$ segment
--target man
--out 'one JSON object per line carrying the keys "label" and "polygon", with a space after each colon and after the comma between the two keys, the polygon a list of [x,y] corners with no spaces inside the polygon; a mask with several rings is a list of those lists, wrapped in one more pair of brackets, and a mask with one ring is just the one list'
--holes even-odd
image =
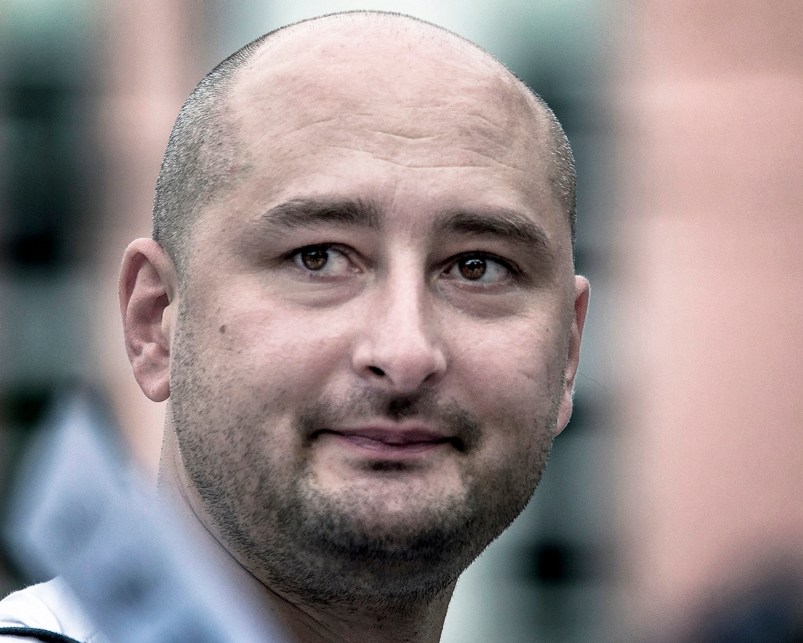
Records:
{"label": "man", "polygon": [[136,239],[125,252],[119,288],[126,343],[135,376],[144,393],[154,401],[168,400],[159,489],[184,510],[210,552],[235,574],[240,585],[294,641],[437,641],[457,576],[523,509],[539,481],[553,439],[569,420],[589,285],[573,268],[574,169],[568,142],[550,110],[503,66],[472,44],[437,27],[398,15],[361,12],[329,16],[287,27],[250,44],[208,74],[182,108],[164,158],[154,206],[154,239]]}

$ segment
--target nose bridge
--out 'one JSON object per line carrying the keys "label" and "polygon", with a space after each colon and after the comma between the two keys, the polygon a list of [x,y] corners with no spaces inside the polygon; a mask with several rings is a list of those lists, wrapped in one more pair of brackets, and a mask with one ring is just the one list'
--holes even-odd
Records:
{"label": "nose bridge", "polygon": [[389,266],[384,276],[378,280],[369,314],[364,324],[364,331],[355,352],[355,367],[362,376],[380,380],[400,391],[412,392],[424,383],[437,379],[445,370],[446,362],[430,290],[427,284],[425,270],[410,257],[406,257]]}
{"label": "nose bridge", "polygon": [[402,343],[407,344],[409,351],[418,346],[422,348],[431,342],[434,329],[427,289],[423,278],[409,272],[405,274],[398,274],[388,279],[380,296],[380,307],[386,311],[383,327],[384,331],[404,341],[398,343],[401,348]]}

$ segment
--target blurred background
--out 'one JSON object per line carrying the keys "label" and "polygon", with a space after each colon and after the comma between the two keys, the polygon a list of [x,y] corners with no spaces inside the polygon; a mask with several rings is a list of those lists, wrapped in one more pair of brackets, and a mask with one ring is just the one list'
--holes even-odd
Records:
{"label": "blurred background", "polygon": [[[149,235],[152,192],[172,121],[191,88],[216,62],[258,35],[293,20],[336,10],[370,8],[402,11],[451,28],[496,55],[546,99],[563,123],[575,149],[579,176],[577,270],[590,277],[593,289],[573,421],[556,442],[550,466],[534,501],[513,527],[461,579],[444,631],[444,641],[803,641],[803,359],[803,182],[800,173],[803,144],[803,4],[796,0],[674,0],[531,0],[391,2],[212,0],[3,0],[0,4],[0,476],[5,477],[57,387],[78,377],[107,393],[134,457],[152,474],[156,471],[164,408],[146,401],[129,373],[117,311],[116,278],[122,251],[132,238]],[[0,595],[21,585],[7,563],[0,567]]]}

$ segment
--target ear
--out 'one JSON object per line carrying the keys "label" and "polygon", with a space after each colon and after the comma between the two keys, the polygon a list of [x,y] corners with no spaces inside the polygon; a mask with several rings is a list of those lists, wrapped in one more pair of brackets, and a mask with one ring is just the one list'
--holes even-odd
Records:
{"label": "ear", "polygon": [[587,311],[589,299],[590,286],[588,281],[585,277],[577,275],[575,281],[574,316],[568,350],[568,356],[564,379],[563,392],[558,417],[557,428],[559,433],[565,428],[572,414],[575,379],[578,367],[581,339]]}
{"label": "ear", "polygon": [[170,349],[175,313],[177,307],[178,279],[177,272],[172,260],[155,240],[142,238],[134,241],[128,246],[124,254],[119,283],[119,296],[127,353],[136,380],[147,397],[156,402],[165,401],[169,396]]}

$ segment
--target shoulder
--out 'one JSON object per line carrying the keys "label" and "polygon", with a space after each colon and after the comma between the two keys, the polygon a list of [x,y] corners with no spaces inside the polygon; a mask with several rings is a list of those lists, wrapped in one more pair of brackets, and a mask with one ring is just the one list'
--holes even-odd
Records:
{"label": "shoulder", "polygon": [[[63,581],[57,578],[48,582],[31,586],[11,594],[0,601],[0,627],[25,627],[41,629],[61,634],[89,643],[103,643],[100,635],[85,616]],[[0,637],[0,641],[23,641],[15,637]]]}

